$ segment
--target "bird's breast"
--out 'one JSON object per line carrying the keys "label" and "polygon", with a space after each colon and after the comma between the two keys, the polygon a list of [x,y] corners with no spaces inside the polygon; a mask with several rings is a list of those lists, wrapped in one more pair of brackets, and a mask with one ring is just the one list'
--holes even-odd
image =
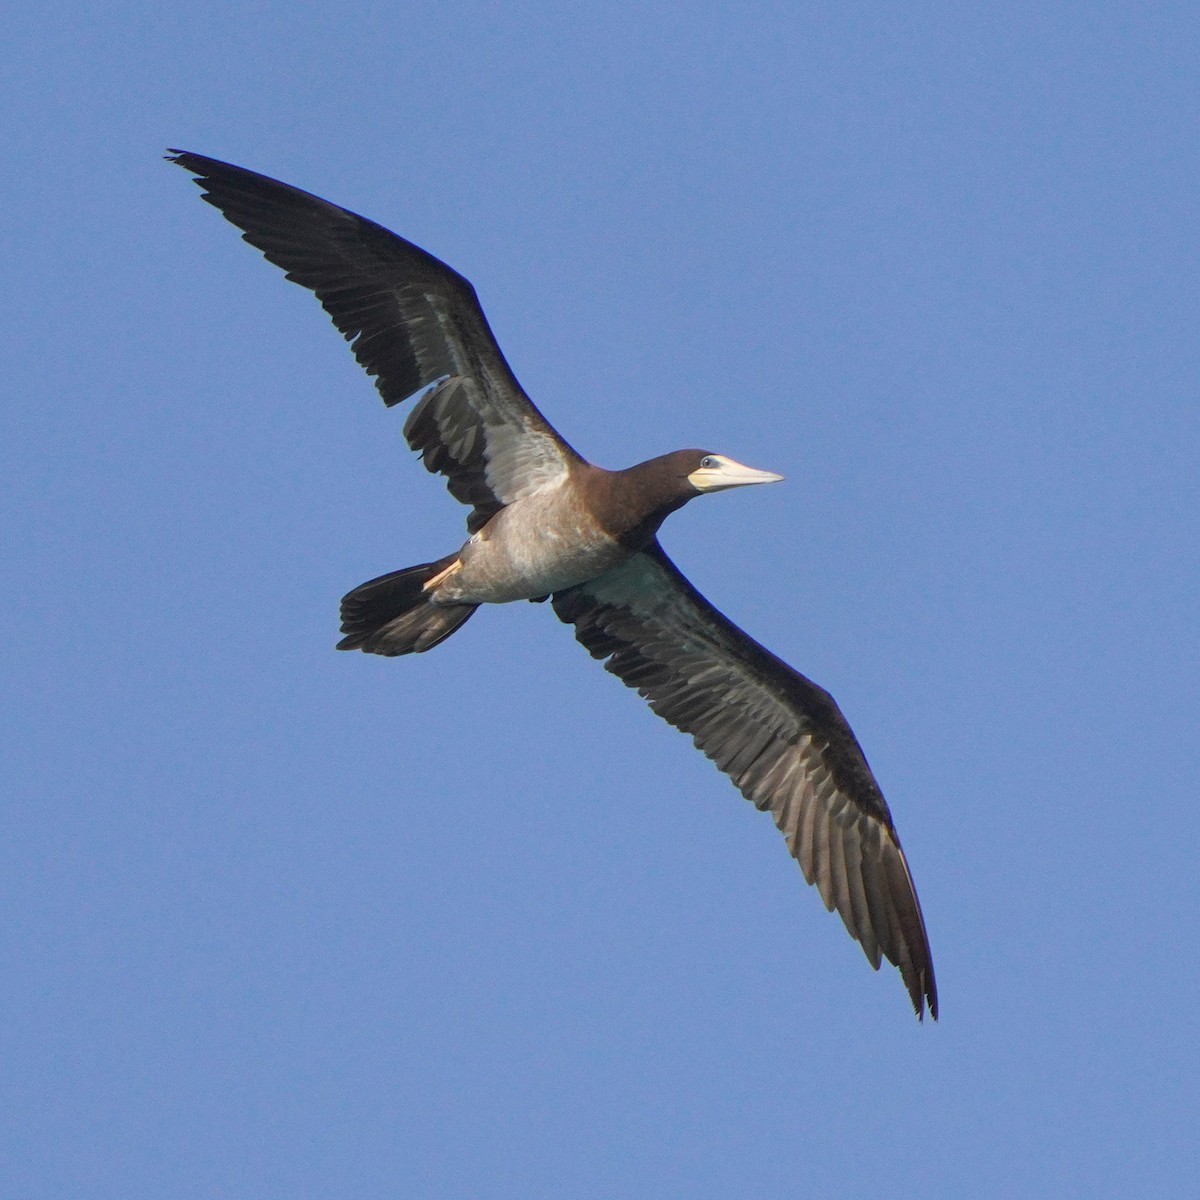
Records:
{"label": "bird's breast", "polygon": [[460,603],[501,603],[544,596],[597,577],[628,558],[631,551],[603,530],[577,494],[568,487],[551,485],[504,508],[460,550],[461,569],[438,590],[438,599]]}

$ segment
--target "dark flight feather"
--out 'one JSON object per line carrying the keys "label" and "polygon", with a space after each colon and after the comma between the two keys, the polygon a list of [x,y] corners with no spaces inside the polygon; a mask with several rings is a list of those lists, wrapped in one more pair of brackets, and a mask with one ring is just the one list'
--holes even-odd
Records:
{"label": "dark flight feather", "polygon": [[313,291],[390,407],[428,388],[406,424],[404,433],[429,470],[446,475],[451,494],[476,509],[467,523],[473,532],[501,507],[562,474],[578,457],[527,398],[499,349],[471,284],[445,263],[374,222],[303,191],[254,172],[193,153],[172,150],[170,159],[194,174],[206,200],[243,232],[243,238],[286,272],[288,279]]}
{"label": "dark flight feather", "polygon": [[555,594],[552,603],[560,619],[574,625],[578,640],[611,671],[644,696],[657,714],[686,733],[758,808],[770,811],[809,883],[816,885],[827,908],[836,911],[877,970],[883,956],[899,968],[918,1016],[937,1016],[937,990],[921,908],[887,805],[853,733],[830,695],[753,640],[703,598],[656,544],[596,579]]}

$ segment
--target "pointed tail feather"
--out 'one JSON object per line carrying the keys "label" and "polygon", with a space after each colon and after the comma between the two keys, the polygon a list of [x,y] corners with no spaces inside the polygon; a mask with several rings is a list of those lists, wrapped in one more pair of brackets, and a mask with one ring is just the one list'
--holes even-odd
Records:
{"label": "pointed tail feather", "polygon": [[456,556],[452,555],[433,563],[421,564],[384,575],[360,585],[343,598],[341,609],[343,639],[336,645],[339,650],[361,649],[365,652],[391,656],[424,652],[447,638],[475,612],[477,605],[446,605],[433,603],[423,585],[454,561]]}

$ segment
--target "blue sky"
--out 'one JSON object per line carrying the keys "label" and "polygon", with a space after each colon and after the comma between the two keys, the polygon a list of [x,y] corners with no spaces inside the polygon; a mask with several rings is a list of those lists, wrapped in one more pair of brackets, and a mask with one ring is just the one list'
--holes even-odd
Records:
{"label": "blue sky", "polygon": [[[1,345],[4,820],[0,870],[2,1191],[18,1197],[311,1197],[1160,1196],[1197,1191],[1197,599],[1198,23],[1194,5],[705,4],[667,6],[202,4],[158,7],[119,2],[11,15],[0,50],[8,335]],[[317,304],[246,247],[161,153],[176,145],[251,166],[376,218],[471,277],[521,382],[574,446],[607,467],[696,443],[787,475],[787,485],[705,499],[669,521],[665,547],[716,605],[838,698],[888,795],[924,904],[941,990],[942,1022],[917,1025],[895,971],[876,974],[802,878],[773,828],[683,739],[591,661],[545,607],[486,611],[435,653],[398,662],[336,653],[338,598],[364,578],[454,549],[464,513],[419,466]]]}

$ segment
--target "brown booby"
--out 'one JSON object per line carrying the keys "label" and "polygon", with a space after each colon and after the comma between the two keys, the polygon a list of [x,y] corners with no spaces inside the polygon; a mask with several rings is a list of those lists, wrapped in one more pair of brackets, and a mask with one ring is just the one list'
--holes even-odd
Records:
{"label": "brown booby", "polygon": [[644,697],[657,714],[688,735],[758,809],[769,810],[809,884],[815,884],[828,910],[836,909],[876,970],[884,956],[899,969],[918,1016],[938,1014],[935,976],[921,909],[889,809],[851,729],[830,695],[749,637],[700,595],[665,554],[655,535],[666,516],[702,493],[781,480],[708,450],[680,450],[620,471],[602,470],[576,453],[531,403],[503,358],[470,282],[441,261],[368,219],[265,176],[197,154],[172,149],[168,158],[193,174],[206,199],[291,280],[314,292],[389,406],[419,396],[403,432],[429,471],[442,473],[453,496],[470,507],[467,541],[454,554],[367,581],[343,598],[341,648],[392,656],[425,651],[447,638],[483,604],[547,599],[595,659]]}

